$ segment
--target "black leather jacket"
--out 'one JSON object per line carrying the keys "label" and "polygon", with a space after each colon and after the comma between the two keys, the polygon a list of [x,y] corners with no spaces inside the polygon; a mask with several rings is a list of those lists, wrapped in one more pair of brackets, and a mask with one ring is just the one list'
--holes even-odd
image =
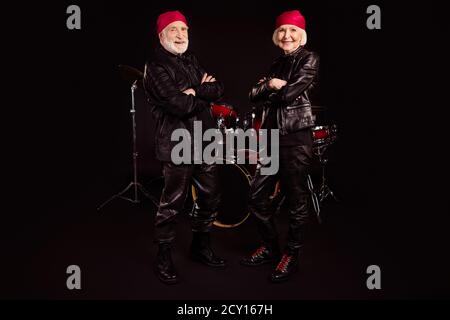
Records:
{"label": "black leather jacket", "polygon": [[[177,129],[187,129],[193,138],[193,121],[202,120],[203,130],[213,128],[214,124],[210,103],[219,99],[223,94],[223,85],[219,81],[200,84],[205,71],[200,65],[195,55],[188,51],[181,55],[174,55],[165,50],[162,46],[158,46],[152,59],[146,63],[144,75],[144,87],[148,100],[152,107],[153,114],[156,118],[155,141],[157,158],[162,161],[170,161],[172,148],[179,142],[171,142],[172,132]],[[183,94],[183,91],[189,88],[195,89],[196,96]]]}
{"label": "black leather jacket", "polygon": [[[254,86],[251,91],[249,96],[251,102],[263,102],[264,109],[262,119],[262,127],[264,127],[268,112],[272,112],[276,111],[278,127],[280,131],[280,135],[284,135],[295,132],[308,127],[314,126],[315,117],[312,113],[310,98],[312,89],[316,86],[318,74],[319,62],[319,57],[314,53],[301,47],[294,52],[288,55],[284,55],[275,60],[271,67],[266,80]],[[287,81],[287,85],[278,91],[273,91],[268,88],[267,83],[271,78],[278,78]]]}

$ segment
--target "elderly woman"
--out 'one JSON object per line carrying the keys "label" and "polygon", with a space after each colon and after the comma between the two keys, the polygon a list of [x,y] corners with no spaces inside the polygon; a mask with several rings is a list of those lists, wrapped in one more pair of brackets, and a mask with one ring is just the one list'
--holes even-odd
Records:
{"label": "elderly woman", "polygon": [[[287,280],[298,268],[299,253],[304,244],[304,228],[309,216],[309,191],[307,185],[307,178],[308,170],[312,160],[312,134],[310,129],[314,124],[310,100],[311,90],[316,85],[319,63],[318,55],[303,48],[307,41],[304,16],[297,10],[282,13],[276,20],[276,26],[273,36],[273,41],[284,53],[274,61],[268,74],[253,87],[250,93],[250,101],[263,103],[263,112],[262,129],[279,129],[279,158],[280,168],[276,175],[264,175],[258,170],[253,180],[250,195],[250,210],[256,219],[259,233],[262,239],[260,246],[250,255],[241,261],[244,266],[256,266],[268,263],[273,263],[277,265],[270,275],[270,281],[277,282]],[[287,245],[282,252],[279,247],[278,236],[274,221],[274,211],[271,205],[270,197],[273,193],[277,181],[281,181],[281,187],[286,196],[289,218],[289,227]]]}

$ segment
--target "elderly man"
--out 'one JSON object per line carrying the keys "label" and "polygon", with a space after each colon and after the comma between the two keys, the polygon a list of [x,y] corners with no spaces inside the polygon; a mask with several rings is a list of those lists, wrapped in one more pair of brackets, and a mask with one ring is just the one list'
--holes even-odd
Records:
{"label": "elderly man", "polygon": [[217,181],[218,177],[216,164],[175,164],[171,158],[171,151],[178,141],[171,141],[172,132],[177,129],[185,129],[193,136],[194,121],[202,121],[203,130],[215,127],[210,108],[211,102],[219,99],[223,94],[223,85],[201,67],[196,57],[189,50],[188,24],[184,15],[178,11],[170,11],[160,15],[157,20],[157,32],[160,42],[153,57],[146,65],[144,79],[145,90],[157,123],[155,133],[157,158],[162,162],[165,183],[155,221],[155,241],[159,247],[154,267],[156,274],[161,281],[169,284],[178,282],[178,275],[174,267],[171,256],[171,249],[175,236],[176,218],[182,210],[191,185],[196,187],[198,198],[192,216],[192,226],[193,238],[190,249],[190,256],[195,260],[212,267],[225,267],[225,261],[215,255],[210,246],[209,235],[213,223],[216,217],[220,194]]}

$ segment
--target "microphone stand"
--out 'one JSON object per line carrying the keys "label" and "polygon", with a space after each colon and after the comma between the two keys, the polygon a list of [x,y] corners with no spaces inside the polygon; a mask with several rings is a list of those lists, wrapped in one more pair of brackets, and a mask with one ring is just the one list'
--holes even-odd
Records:
{"label": "microphone stand", "polygon": [[[154,205],[157,206],[159,205],[159,201],[154,197],[150,195],[142,185],[138,182],[137,175],[137,160],[138,156],[136,140],[136,129],[135,112],[136,114],[135,105],[135,91],[137,88],[137,80],[131,85],[131,92],[132,104],[130,112],[132,116],[133,143],[133,179],[127,187],[118,193],[114,195],[107,200],[103,203],[96,209],[99,211],[106,205],[114,199],[118,198],[134,203],[140,203],[139,195],[138,193],[139,191],[146,197],[151,200]],[[132,187],[133,191],[133,198],[131,198],[124,196]]]}

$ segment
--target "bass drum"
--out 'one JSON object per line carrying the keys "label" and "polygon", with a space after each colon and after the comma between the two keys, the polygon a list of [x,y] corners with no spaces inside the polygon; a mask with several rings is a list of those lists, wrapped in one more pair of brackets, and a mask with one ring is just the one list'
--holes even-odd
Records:
{"label": "bass drum", "polygon": [[[236,164],[235,161],[228,161],[223,159],[223,164],[218,164],[219,181],[221,190],[221,200],[218,211],[218,215],[214,225],[223,228],[234,228],[244,223],[249,218],[250,214],[248,208],[248,204],[251,182],[257,168],[257,164],[249,164],[258,158],[258,154],[254,151],[246,149],[237,150],[238,153],[242,152],[242,156],[245,157],[246,164]],[[270,198],[275,206],[282,200],[279,181],[278,181]],[[195,204],[197,197],[196,189],[192,185],[192,198]]]}
{"label": "bass drum", "polygon": [[[221,200],[218,211],[218,215],[214,225],[223,228],[233,228],[239,226],[247,220],[250,214],[248,210],[248,198],[250,189],[251,175],[248,170],[244,167],[224,160],[224,164],[218,164],[219,180],[221,191]],[[196,189],[192,185],[192,198],[195,204],[197,197]]]}

